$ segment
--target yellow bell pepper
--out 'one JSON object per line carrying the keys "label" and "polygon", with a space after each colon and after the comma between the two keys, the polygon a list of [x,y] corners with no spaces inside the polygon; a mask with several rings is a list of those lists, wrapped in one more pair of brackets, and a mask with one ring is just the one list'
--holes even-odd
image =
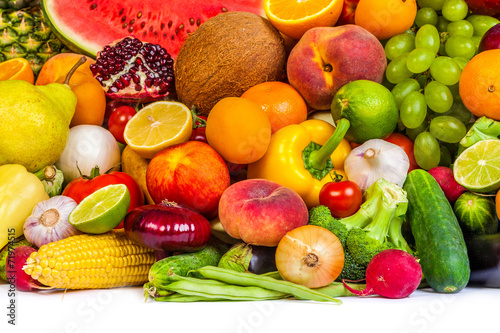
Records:
{"label": "yellow bell pepper", "polygon": [[[347,179],[343,170],[344,162],[351,149],[348,141],[338,134],[339,139],[333,141],[329,140],[336,130],[333,126],[325,121],[317,119],[311,119],[298,124],[289,125],[279,130],[272,135],[268,149],[263,157],[257,161],[248,165],[247,178],[262,178],[270,180],[292,189],[300,195],[309,208],[319,205],[319,193],[323,185],[335,179],[335,173]],[[337,129],[345,134],[346,128]],[[302,153],[308,146],[307,153]]]}
{"label": "yellow bell pepper", "polygon": [[31,213],[36,204],[44,200],[48,200],[49,196],[46,192],[42,183],[36,175],[27,171],[25,167],[19,164],[6,164],[0,166],[0,249],[10,242],[23,234],[23,226],[26,219]]}

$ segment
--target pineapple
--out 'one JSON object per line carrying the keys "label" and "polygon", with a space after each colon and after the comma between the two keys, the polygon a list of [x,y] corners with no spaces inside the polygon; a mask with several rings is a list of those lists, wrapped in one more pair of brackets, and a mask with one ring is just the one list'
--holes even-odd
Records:
{"label": "pineapple", "polygon": [[16,10],[34,6],[39,4],[39,0],[0,0],[0,8],[5,9],[16,9]]}
{"label": "pineapple", "polygon": [[51,57],[59,53],[68,51],[64,45],[54,34],[46,22],[39,6],[22,10],[4,9],[0,9],[0,62],[14,58],[20,57],[25,58],[29,61],[35,75],[36,76],[45,62]]}

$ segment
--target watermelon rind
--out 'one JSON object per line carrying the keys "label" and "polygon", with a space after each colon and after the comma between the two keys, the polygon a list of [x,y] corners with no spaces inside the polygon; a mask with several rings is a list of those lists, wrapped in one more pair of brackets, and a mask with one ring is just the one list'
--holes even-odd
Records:
{"label": "watermelon rind", "polygon": [[97,54],[104,46],[127,36],[134,36],[142,41],[161,45],[175,58],[185,39],[197,29],[203,22],[212,17],[225,12],[236,11],[249,12],[266,17],[263,7],[263,0],[173,0],[167,1],[145,0],[95,0],[91,1],[41,0],[40,4],[46,20],[58,38],[62,41],[74,52],[87,55],[95,59]]}

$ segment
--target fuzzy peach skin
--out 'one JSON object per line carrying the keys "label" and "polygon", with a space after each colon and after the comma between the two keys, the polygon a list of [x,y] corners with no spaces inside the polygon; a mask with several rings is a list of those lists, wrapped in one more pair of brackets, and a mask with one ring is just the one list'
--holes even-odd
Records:
{"label": "fuzzy peach skin", "polygon": [[224,191],[219,202],[219,219],[226,232],[232,237],[253,245],[268,246],[276,246],[282,238],[289,230],[308,224],[308,213],[307,206],[299,195],[289,188],[282,186],[277,183],[263,179],[248,179],[233,184]]}
{"label": "fuzzy peach skin", "polygon": [[326,110],[330,109],[333,98],[337,91],[344,85],[352,81],[363,79],[382,83],[387,62],[383,46],[377,38],[365,29],[359,26],[349,24],[335,27],[319,27],[308,30],[291,50],[287,63],[287,72],[288,80],[302,95],[309,107],[318,110]]}

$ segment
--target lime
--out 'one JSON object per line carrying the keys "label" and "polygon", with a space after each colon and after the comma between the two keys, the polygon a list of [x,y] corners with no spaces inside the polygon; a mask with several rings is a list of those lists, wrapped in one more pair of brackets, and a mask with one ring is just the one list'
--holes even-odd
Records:
{"label": "lime", "polygon": [[357,143],[362,143],[370,139],[383,139],[390,135],[395,129],[398,123],[399,113],[398,107],[395,98],[389,89],[382,85],[376,82],[367,80],[357,80],[349,83],[340,88],[334,97],[332,102],[331,109],[332,115],[335,122],[339,121],[342,117],[350,121],[350,126],[345,136],[349,141],[353,141]]}
{"label": "lime", "polygon": [[454,179],[461,185],[472,192],[487,193],[500,189],[500,140],[491,139],[480,141],[462,152],[456,159],[454,163]]}
{"label": "lime", "polygon": [[101,234],[109,231],[119,225],[126,215],[130,205],[130,194],[126,185],[122,184],[112,184],[104,187],[94,192],[82,200],[69,215],[69,223],[82,232],[92,234]]}

